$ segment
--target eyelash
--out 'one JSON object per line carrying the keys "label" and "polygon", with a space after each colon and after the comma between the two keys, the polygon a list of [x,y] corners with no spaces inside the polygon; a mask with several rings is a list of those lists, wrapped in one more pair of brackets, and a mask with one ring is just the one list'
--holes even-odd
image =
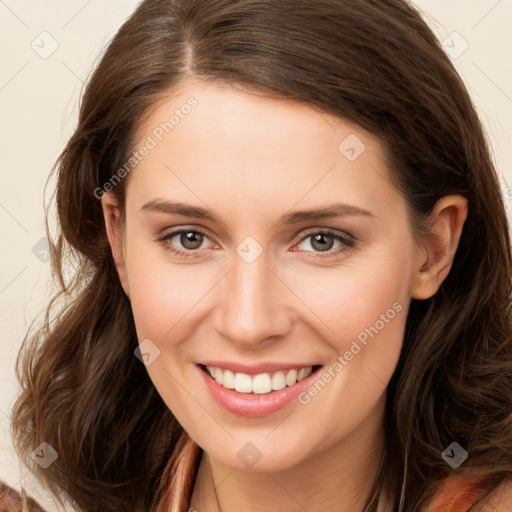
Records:
{"label": "eyelash", "polygon": [[[322,229],[317,229],[306,234],[297,242],[299,244],[306,240],[313,235],[319,234],[331,236],[342,243],[342,246],[335,250],[330,250],[323,253],[318,251],[303,251],[308,253],[312,253],[311,257],[322,258],[328,258],[340,255],[354,249],[357,244],[354,238],[340,234],[339,232],[330,228],[326,228]],[[171,232],[158,239],[166,249],[171,251],[177,256],[186,258],[194,256],[194,253],[198,253],[202,250],[186,250],[176,249],[171,246],[170,240],[176,236],[185,233],[195,233],[203,236],[209,238],[207,233],[200,229],[189,229],[183,228],[172,232]]]}

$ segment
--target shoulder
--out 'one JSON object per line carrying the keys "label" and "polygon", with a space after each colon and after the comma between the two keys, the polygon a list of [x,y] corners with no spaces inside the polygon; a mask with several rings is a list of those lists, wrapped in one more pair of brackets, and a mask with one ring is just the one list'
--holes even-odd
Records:
{"label": "shoulder", "polygon": [[483,500],[481,504],[476,503],[472,512],[512,512],[512,478],[503,483],[488,496]]}

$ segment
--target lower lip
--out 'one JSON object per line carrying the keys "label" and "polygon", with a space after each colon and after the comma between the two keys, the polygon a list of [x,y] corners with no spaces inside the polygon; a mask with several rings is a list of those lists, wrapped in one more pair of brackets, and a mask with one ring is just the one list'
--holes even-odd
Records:
{"label": "lower lip", "polygon": [[293,385],[282,389],[265,394],[246,394],[237,392],[234,390],[228,389],[217,383],[202,367],[198,366],[197,367],[206,385],[215,399],[227,410],[238,415],[249,417],[259,417],[271,414],[279,410],[292,401],[303,391],[310,386],[310,383],[317,375],[319,367],[307,377]]}

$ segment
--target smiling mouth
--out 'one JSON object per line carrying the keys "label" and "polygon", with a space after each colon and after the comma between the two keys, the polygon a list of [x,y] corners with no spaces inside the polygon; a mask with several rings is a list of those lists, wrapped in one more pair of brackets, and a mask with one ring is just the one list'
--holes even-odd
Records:
{"label": "smiling mouth", "polygon": [[200,368],[212,379],[225,388],[235,391],[242,394],[256,394],[260,395],[267,394],[289,387],[293,386],[321,368],[321,365],[307,366],[294,369],[263,373],[251,376],[247,374],[217,367],[207,366],[200,364]]}

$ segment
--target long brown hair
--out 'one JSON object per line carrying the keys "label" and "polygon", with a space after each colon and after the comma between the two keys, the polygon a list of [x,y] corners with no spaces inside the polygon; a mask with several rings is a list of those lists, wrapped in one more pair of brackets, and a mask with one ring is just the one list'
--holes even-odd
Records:
{"label": "long brown hair", "polygon": [[[486,136],[465,87],[441,46],[418,12],[405,0],[144,0],[117,33],[88,81],[82,98],[78,126],[53,168],[57,172],[56,203],[60,230],[52,245],[52,267],[61,289],[48,308],[43,326],[27,334],[17,367],[22,390],[14,409],[12,429],[18,452],[30,462],[28,454],[44,440],[59,453],[56,462],[38,473],[55,493],[64,492],[82,511],[151,511],[162,497],[161,476],[183,430],[158,394],[140,361],[133,354],[137,341],[130,304],[121,287],[108,244],[100,202],[94,193],[121,168],[133,149],[134,134],[151,104],[189,77],[240,86],[273,98],[299,101],[362,126],[381,140],[394,182],[408,202],[412,228],[419,233],[436,201],[447,194],[460,194],[468,199],[469,212],[451,271],[436,295],[426,301],[411,300],[402,355],[388,388],[386,419],[387,448],[365,511],[374,512],[382,492],[390,495],[395,511],[422,511],[432,497],[430,483],[452,471],[440,454],[454,440],[470,454],[456,473],[480,480],[488,493],[512,475],[512,390],[511,254],[506,215]],[[128,176],[114,187],[122,206]]]}

